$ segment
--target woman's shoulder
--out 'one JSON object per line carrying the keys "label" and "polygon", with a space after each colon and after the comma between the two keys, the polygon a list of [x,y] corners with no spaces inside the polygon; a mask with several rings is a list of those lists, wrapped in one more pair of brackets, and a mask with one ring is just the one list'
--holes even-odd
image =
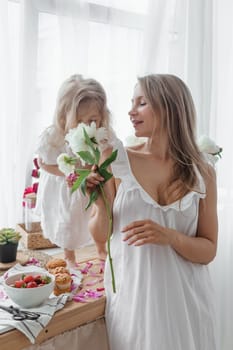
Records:
{"label": "woman's shoulder", "polygon": [[216,188],[216,173],[215,169],[212,164],[208,163],[209,162],[205,162],[198,166],[195,166],[195,170],[197,178],[197,190],[195,187],[194,191],[200,192],[204,194],[203,197],[204,198],[211,189]]}

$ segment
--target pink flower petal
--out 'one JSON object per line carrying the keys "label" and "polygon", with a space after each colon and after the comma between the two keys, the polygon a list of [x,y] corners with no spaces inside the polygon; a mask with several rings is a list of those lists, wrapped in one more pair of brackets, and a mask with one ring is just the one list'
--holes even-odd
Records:
{"label": "pink flower petal", "polygon": [[89,282],[86,283],[86,286],[92,286],[98,283],[99,282],[98,279],[94,279],[96,280],[93,280]]}

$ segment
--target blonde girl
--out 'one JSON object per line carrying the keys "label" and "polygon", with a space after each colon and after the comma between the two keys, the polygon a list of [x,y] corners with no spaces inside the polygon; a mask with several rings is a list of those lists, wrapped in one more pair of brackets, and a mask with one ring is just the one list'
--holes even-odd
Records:
{"label": "blonde girl", "polygon": [[[72,194],[63,173],[58,169],[57,162],[57,158],[62,152],[71,153],[65,141],[65,137],[69,130],[76,127],[81,122],[88,124],[94,121],[98,127],[103,126],[110,130],[109,119],[110,121],[110,114],[106,102],[106,95],[104,90],[100,83],[93,79],[85,79],[79,75],[73,75],[66,80],[62,85],[58,94],[53,124],[44,131],[40,139],[40,143],[37,152],[41,169],[41,173],[37,198],[37,211],[41,216],[41,224],[44,236],[50,239],[51,242],[64,249],[64,256],[69,266],[75,266],[75,249],[93,242],[87,226],[90,213],[84,209],[88,201],[79,190]],[[105,241],[101,239],[96,243],[97,251],[101,259],[105,259],[106,254]]]}

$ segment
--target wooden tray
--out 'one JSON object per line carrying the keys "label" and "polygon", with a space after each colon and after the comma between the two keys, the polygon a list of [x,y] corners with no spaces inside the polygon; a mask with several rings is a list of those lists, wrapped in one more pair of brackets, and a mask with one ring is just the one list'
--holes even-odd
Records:
{"label": "wooden tray", "polygon": [[41,267],[45,267],[46,263],[51,259],[51,256],[40,251],[26,250],[18,250],[17,253],[16,261],[9,263],[0,263],[0,275],[4,273],[4,272],[12,267],[16,264],[18,263],[22,265],[25,265],[30,259],[31,258],[37,259],[40,266]]}

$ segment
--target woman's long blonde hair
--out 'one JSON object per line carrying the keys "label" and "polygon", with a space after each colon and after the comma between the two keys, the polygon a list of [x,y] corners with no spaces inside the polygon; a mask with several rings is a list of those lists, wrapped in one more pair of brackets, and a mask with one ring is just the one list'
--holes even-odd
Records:
{"label": "woman's long blonde hair", "polygon": [[59,144],[64,143],[64,138],[68,131],[78,125],[78,113],[79,107],[85,103],[95,104],[99,111],[102,116],[101,125],[107,128],[110,128],[110,113],[107,107],[106,95],[105,91],[100,83],[94,79],[89,78],[85,79],[80,75],[73,75],[64,81],[60,88],[58,93],[56,107],[54,115],[53,126],[54,130],[51,136],[51,144],[55,145]]}
{"label": "woman's long blonde hair", "polygon": [[139,83],[155,114],[160,116],[161,126],[167,133],[168,139],[168,150],[170,155],[174,162],[173,174],[168,187],[175,183],[178,183],[178,197],[181,198],[185,194],[191,190],[197,190],[198,181],[196,169],[200,172],[203,177],[207,174],[206,165],[201,152],[200,152],[196,143],[196,113],[194,103],[189,89],[181,79],[173,75],[167,74],[153,74],[138,78]]}

